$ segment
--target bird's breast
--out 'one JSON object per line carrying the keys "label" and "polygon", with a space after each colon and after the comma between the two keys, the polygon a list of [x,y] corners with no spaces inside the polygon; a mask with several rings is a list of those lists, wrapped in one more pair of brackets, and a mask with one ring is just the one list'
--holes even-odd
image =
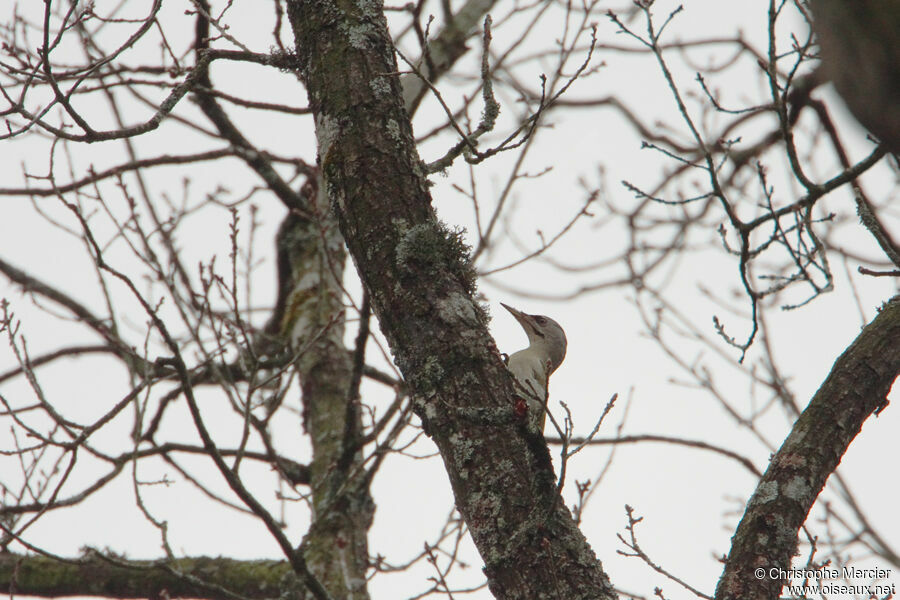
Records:
{"label": "bird's breast", "polygon": [[507,368],[522,387],[543,401],[546,397],[547,381],[547,361],[541,357],[539,353],[526,348],[511,355],[508,361]]}

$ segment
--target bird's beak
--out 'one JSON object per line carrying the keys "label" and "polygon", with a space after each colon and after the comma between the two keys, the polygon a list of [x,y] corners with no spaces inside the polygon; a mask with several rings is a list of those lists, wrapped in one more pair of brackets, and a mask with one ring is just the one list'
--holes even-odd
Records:
{"label": "bird's beak", "polygon": [[513,315],[516,320],[520,323],[520,325],[528,331],[526,325],[530,324],[530,320],[529,315],[501,302],[500,304],[509,312]]}

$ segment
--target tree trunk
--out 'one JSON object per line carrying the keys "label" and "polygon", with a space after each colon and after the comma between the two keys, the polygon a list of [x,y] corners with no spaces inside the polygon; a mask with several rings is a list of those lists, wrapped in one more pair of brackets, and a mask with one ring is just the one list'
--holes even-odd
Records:
{"label": "tree trunk", "polygon": [[303,425],[311,440],[313,455],[310,465],[310,485],[312,501],[312,524],[300,547],[311,571],[333,598],[365,600],[369,597],[366,582],[369,559],[367,538],[375,508],[369,490],[369,480],[361,466],[361,425],[357,390],[359,377],[354,380],[351,359],[343,341],[345,330],[342,284],[346,254],[340,233],[315,180],[310,180],[304,188],[305,216],[290,213],[282,224],[277,239],[279,262],[286,266],[289,290],[285,298],[279,327],[281,338],[288,341],[293,352],[299,353],[295,363],[302,389]]}
{"label": "tree trunk", "polygon": [[436,218],[400,90],[393,48],[379,3],[352,4],[295,0],[288,4],[301,70],[315,118],[319,158],[328,197],[395,358],[413,394],[414,408],[442,455],[459,509],[484,560],[490,588],[497,598],[540,598],[593,599],[614,597],[609,581],[558,494],[548,451],[541,435],[529,435],[514,410],[511,382],[487,329],[487,314],[473,299],[475,276],[459,232],[451,231]]}

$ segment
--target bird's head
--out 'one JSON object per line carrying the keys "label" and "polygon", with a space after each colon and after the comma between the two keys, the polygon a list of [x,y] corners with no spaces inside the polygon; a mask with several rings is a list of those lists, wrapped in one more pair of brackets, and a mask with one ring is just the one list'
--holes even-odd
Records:
{"label": "bird's head", "polygon": [[515,317],[526,333],[531,347],[538,347],[544,350],[550,358],[550,373],[556,370],[565,358],[567,346],[567,341],[565,333],[561,326],[554,320],[546,316],[527,314],[503,303],[500,304]]}

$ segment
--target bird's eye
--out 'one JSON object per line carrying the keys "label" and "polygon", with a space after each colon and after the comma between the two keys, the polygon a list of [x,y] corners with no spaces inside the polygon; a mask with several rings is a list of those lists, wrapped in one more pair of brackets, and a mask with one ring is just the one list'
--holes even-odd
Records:
{"label": "bird's eye", "polygon": [[536,322],[540,325],[545,325],[547,321],[544,317],[540,316],[537,316],[536,318]]}

